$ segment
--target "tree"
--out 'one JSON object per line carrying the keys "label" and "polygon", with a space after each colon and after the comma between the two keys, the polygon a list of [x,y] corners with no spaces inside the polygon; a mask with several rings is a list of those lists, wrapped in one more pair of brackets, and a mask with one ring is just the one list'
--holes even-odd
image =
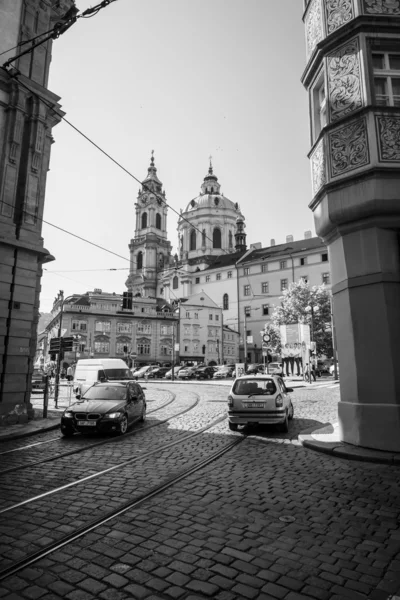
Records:
{"label": "tree", "polygon": [[317,350],[318,355],[324,354],[330,358],[333,354],[331,318],[331,295],[328,289],[324,285],[311,287],[301,280],[300,282],[291,284],[290,288],[286,291],[280,299],[281,304],[275,308],[271,318],[273,327],[279,330],[279,326],[298,322],[310,325],[311,339],[316,342]]}

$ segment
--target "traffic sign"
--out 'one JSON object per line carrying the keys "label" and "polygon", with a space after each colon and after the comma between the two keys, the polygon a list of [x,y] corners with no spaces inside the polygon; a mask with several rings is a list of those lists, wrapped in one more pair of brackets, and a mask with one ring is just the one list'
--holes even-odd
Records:
{"label": "traffic sign", "polygon": [[267,343],[271,340],[271,336],[268,334],[264,334],[263,337],[263,341]]}

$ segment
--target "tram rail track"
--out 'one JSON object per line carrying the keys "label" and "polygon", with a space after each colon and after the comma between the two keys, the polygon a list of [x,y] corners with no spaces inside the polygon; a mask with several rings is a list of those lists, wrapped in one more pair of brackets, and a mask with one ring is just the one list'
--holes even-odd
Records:
{"label": "tram rail track", "polygon": [[[246,436],[236,436],[232,441],[232,435],[229,435],[230,441],[221,448],[194,464],[154,486],[150,490],[122,503],[113,509],[104,512],[96,518],[89,521],[43,547],[31,552],[24,557],[7,565],[0,572],[0,581],[15,574],[51,553],[80,538],[107,522],[140,505],[215,461],[244,440]],[[204,426],[184,437],[154,449],[141,455],[92,475],[59,487],[6,508],[0,511],[2,516],[33,503],[58,493],[63,493],[68,488],[80,485],[97,477],[101,477],[115,470],[139,461],[143,461],[156,454],[163,453],[166,449],[182,445],[189,440],[211,429],[227,418],[225,413]]]}
{"label": "tram rail track", "polygon": [[[0,470],[0,477],[20,470],[24,470],[35,467],[39,465],[55,461],[65,457],[71,456],[99,446],[106,445],[112,443],[121,442],[125,439],[149,430],[153,428],[164,424],[175,418],[179,417],[193,409],[198,405],[201,397],[191,391],[197,397],[195,402],[190,406],[185,408],[171,416],[159,421],[156,423],[147,424],[138,429],[132,431],[128,431],[123,437],[112,437],[90,444],[83,446],[79,448],[50,457],[29,463],[30,464],[20,465],[6,469]],[[147,412],[147,414],[152,414],[164,408],[176,400],[176,393],[168,392],[174,397],[159,407]],[[53,438],[47,442],[60,441],[64,439],[61,437]],[[45,445],[46,441],[37,443]],[[30,445],[23,448],[27,449],[31,447]]]}

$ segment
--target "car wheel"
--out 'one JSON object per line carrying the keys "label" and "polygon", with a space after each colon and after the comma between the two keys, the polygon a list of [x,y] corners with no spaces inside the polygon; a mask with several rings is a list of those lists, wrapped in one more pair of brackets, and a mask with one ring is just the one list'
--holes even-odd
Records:
{"label": "car wheel", "polygon": [[71,428],[64,428],[66,429],[61,429],[61,431],[62,435],[66,437],[70,437],[74,435],[74,430]]}
{"label": "car wheel", "polygon": [[228,422],[229,429],[232,431],[236,431],[238,429],[238,425],[239,424],[235,423]]}
{"label": "car wheel", "polygon": [[285,419],[283,423],[281,424],[280,429],[281,432],[286,433],[289,431],[289,423],[288,412],[286,411],[285,415]]}
{"label": "car wheel", "polygon": [[120,423],[119,433],[120,435],[124,435],[127,431],[128,427],[128,420],[126,415],[124,415]]}
{"label": "car wheel", "polygon": [[143,408],[142,414],[139,420],[141,421],[139,422],[144,422],[146,418],[146,405],[144,405]]}

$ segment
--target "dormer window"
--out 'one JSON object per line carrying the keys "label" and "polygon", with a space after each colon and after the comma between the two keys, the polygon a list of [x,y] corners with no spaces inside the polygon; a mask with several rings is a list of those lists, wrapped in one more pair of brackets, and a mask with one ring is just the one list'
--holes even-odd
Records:
{"label": "dormer window", "polygon": [[219,204],[219,198],[215,198],[214,201],[215,205],[218,206]]}

